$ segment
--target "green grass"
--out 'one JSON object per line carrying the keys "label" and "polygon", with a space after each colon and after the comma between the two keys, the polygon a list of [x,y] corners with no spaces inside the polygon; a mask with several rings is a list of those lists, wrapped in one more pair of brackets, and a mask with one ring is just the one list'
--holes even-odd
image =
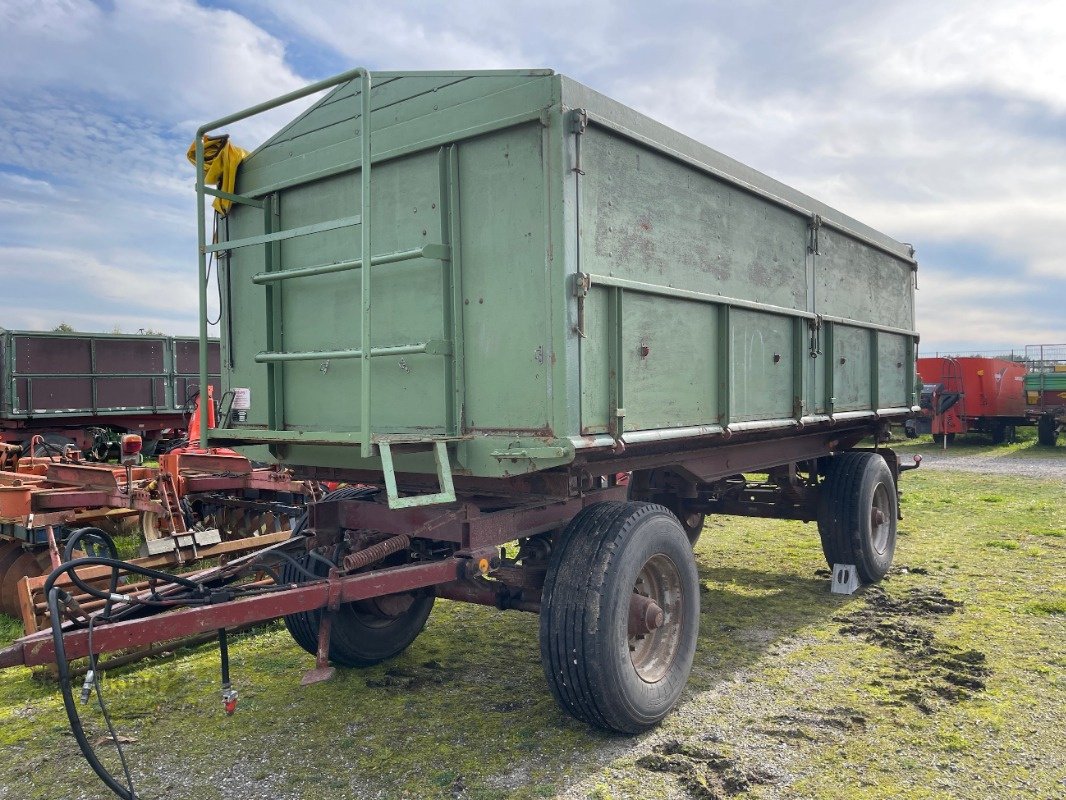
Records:
{"label": "green grass", "polygon": [[1037,442],[1035,427],[1017,427],[1016,441],[997,445],[992,443],[987,435],[978,433],[960,434],[944,449],[942,445],[935,443],[928,434],[912,439],[903,438],[897,431],[890,447],[901,453],[926,453],[932,451],[939,456],[950,457],[976,456],[1004,458],[1006,463],[1023,462],[1028,459],[1057,459],[1066,463],[1066,448],[1061,443],[1055,447],[1042,446]]}
{"label": "green grass", "polygon": [[[332,682],[301,688],[298,676],[313,663],[279,625],[238,638],[231,646],[233,678],[242,696],[236,716],[226,718],[219,703],[217,653],[211,646],[156,659],[106,676],[107,695],[120,732],[138,739],[127,748],[144,798],[200,797],[209,800],[240,796],[229,781],[242,774],[261,782],[254,794],[285,797],[544,798],[570,787],[578,798],[686,797],[708,778],[708,752],[723,757],[743,776],[773,772],[768,784],[752,780],[745,796],[803,798],[1018,798],[1059,796],[1066,754],[1060,727],[1066,712],[1066,544],[1063,482],[920,470],[904,476],[904,503],[895,570],[882,585],[892,603],[935,591],[963,604],[953,613],[914,617],[886,612],[885,623],[912,625],[931,636],[938,655],[909,654],[842,630],[843,620],[869,609],[870,589],[850,598],[830,595],[815,526],[780,521],[722,517],[711,519],[697,548],[703,614],[696,663],[681,707],[650,737],[613,737],[571,720],[555,706],[541,674],[535,616],[439,601],[424,634],[395,661],[366,670],[341,670]],[[107,796],[76,752],[54,684],[19,668],[0,673],[0,797],[38,798]],[[687,773],[650,771],[636,762],[661,742],[673,742]],[[984,686],[949,701],[951,665],[973,667]],[[81,708],[93,735],[101,733],[100,715],[91,706]],[[3,622],[0,636],[13,636],[14,625]],[[113,750],[102,748],[108,763],[115,767]]]}

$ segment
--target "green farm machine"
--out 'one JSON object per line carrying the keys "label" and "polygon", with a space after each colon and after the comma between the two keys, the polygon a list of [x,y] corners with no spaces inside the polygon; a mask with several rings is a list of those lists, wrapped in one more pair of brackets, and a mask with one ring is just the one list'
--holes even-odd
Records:
{"label": "green farm machine", "polygon": [[[654,726],[677,704],[693,663],[701,611],[693,546],[708,514],[754,515],[816,522],[828,564],[849,566],[864,583],[882,578],[893,560],[899,504],[900,459],[878,443],[887,426],[916,412],[915,251],[853,219],[551,70],[372,73],[359,68],[203,126],[197,133],[201,341],[206,342],[210,259],[221,294],[221,390],[240,400],[240,409],[201,433],[203,449],[223,447],[286,466],[300,480],[348,484],[308,507],[289,540],[170,585],[158,576],[151,592],[112,594],[94,620],[93,654],[208,630],[219,630],[282,616],[295,641],[316,658],[304,681],[324,680],[336,666],[358,668],[397,655],[417,637],[439,597],[540,614],[540,647],[546,684],[565,711],[594,726],[631,734]],[[326,94],[244,159],[229,189],[205,184],[204,137],[238,121],[320,92]],[[61,566],[47,587],[55,628],[0,653],[0,664],[60,663],[91,653],[83,618],[63,626],[61,578],[87,566],[127,569],[118,559],[88,559]],[[122,798],[134,792],[102,770],[102,778]],[[209,197],[232,205],[211,221]],[[236,702],[224,665],[227,711]],[[241,581],[268,570],[276,582]]]}
{"label": "green farm machine", "polygon": [[1036,424],[1039,444],[1054,447],[1061,432],[1066,431],[1066,344],[1026,345],[1025,352],[1025,361],[1028,368],[1024,383],[1028,418]]}

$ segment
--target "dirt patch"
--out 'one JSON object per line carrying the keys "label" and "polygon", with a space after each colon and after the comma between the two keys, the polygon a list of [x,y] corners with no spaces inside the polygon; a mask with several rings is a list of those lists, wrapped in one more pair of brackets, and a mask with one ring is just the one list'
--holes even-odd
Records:
{"label": "dirt patch", "polygon": [[843,623],[840,632],[857,636],[894,652],[901,669],[883,675],[883,680],[875,680],[872,685],[889,685],[901,702],[909,702],[925,713],[933,713],[944,703],[954,703],[971,697],[985,688],[985,681],[990,674],[985,654],[975,649],[964,650],[940,641],[931,628],[913,620],[953,614],[963,606],[962,602],[949,598],[938,588],[913,588],[900,597],[890,595],[878,587],[870,587],[866,594],[866,608],[834,619]]}
{"label": "dirt patch", "polygon": [[786,741],[800,741],[815,742],[825,740],[831,734],[850,732],[865,731],[867,727],[867,718],[854,709],[844,708],[837,708],[814,712],[800,712],[776,715],[769,718],[764,726],[754,729],[759,733]]}
{"label": "dirt patch", "polygon": [[365,685],[369,688],[396,688],[406,691],[417,690],[426,686],[446,684],[453,670],[448,669],[436,660],[430,660],[413,667],[390,667],[380,676],[370,677],[365,680]]}
{"label": "dirt patch", "polygon": [[755,785],[775,782],[776,776],[759,768],[745,768],[727,756],[697,744],[672,740],[656,745],[653,752],[636,760],[638,767],[657,772],[676,774],[681,785],[695,800],[722,800],[745,792]]}

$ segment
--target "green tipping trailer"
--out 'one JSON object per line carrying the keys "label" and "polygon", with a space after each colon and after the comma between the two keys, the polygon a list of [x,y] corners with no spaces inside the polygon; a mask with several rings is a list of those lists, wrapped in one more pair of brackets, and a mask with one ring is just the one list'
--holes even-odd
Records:
{"label": "green tipping trailer", "polygon": [[1038,441],[1041,445],[1055,446],[1061,431],[1066,431],[1066,344],[1041,344],[1025,346],[1025,361],[1028,369],[1024,382],[1027,417],[1036,425]]}
{"label": "green tipping trailer", "polygon": [[[283,615],[296,642],[318,657],[312,681],[329,673],[328,662],[357,667],[393,656],[418,636],[436,596],[538,612],[545,676],[560,705],[582,720],[619,731],[639,731],[659,721],[676,702],[691,667],[700,612],[693,544],[709,512],[816,521],[835,580],[877,581],[893,561],[901,461],[878,443],[888,424],[915,413],[914,249],[551,70],[371,73],[358,69],[206,125],[197,132],[201,329],[206,339],[209,261],[218,258],[223,389],[234,394],[233,413],[203,435],[204,445],[263,448],[303,478],[357,483],[314,505],[297,531],[303,569],[285,568],[280,581],[304,586],[315,570],[329,586],[328,601],[316,583],[274,595],[261,614]],[[203,184],[205,134],[317,92],[327,93],[242,161],[233,192]],[[207,219],[210,196],[233,204],[228,215]],[[256,602],[247,601],[226,620],[249,619]]]}
{"label": "green tipping trailer", "polygon": [[[380,444],[445,442],[453,474],[498,477],[565,465],[583,450],[672,438],[715,437],[755,428],[788,431],[845,414],[903,416],[914,406],[914,271],[912,249],[566,78],[543,70],[494,74],[380,73],[371,92],[369,209],[362,202],[359,80],[343,83],[257,149],[241,166],[237,192],[257,202],[236,206],[222,224],[220,243],[206,247],[222,254],[224,389],[248,388],[252,401],[246,422],[209,434],[219,444],[269,443],[288,464],[381,470]],[[406,453],[393,459],[400,472],[433,469],[433,460]],[[363,240],[369,239],[375,267],[360,271]]]}

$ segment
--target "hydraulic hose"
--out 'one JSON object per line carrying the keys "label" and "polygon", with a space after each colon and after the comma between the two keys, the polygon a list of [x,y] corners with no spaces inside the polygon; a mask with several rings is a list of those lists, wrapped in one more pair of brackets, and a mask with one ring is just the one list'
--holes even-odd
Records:
{"label": "hydraulic hose", "polygon": [[127,768],[126,773],[129,786],[124,786],[111,775],[100,761],[85,734],[73,695],[70,672],[65,650],[59,607],[61,589],[51,586],[47,593],[60,687],[71,731],[87,763],[106,785],[122,800],[137,800]]}

